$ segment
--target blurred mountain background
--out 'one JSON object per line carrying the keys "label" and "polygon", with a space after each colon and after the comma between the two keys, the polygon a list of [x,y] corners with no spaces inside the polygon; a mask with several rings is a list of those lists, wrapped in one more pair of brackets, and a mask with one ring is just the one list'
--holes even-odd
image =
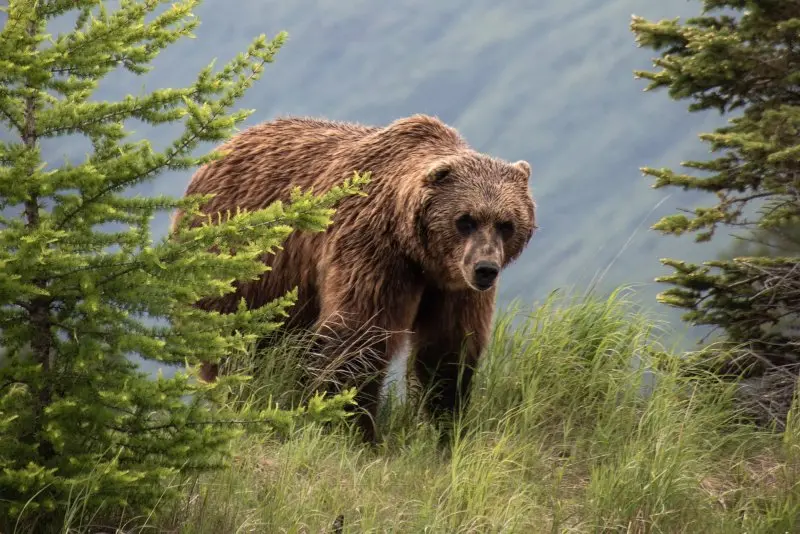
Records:
{"label": "blurred mountain background", "polygon": [[[700,3],[683,0],[541,0],[537,2],[522,0],[394,0],[388,4],[362,0],[336,1],[207,0],[195,11],[201,22],[194,39],[177,42],[158,57],[151,73],[139,78],[124,72],[109,77],[97,92],[97,99],[115,99],[130,93],[191,84],[199,70],[215,57],[219,66],[246,48],[254,36],[288,31],[290,39],[240,105],[256,110],[246,125],[285,115],[305,115],[380,125],[413,113],[433,114],[459,129],[475,149],[511,160],[526,159],[533,165],[531,187],[538,204],[539,232],[523,256],[501,279],[500,307],[516,298],[529,305],[557,288],[582,290],[600,276],[598,287],[604,292],[621,284],[636,284],[638,301],[672,323],[677,332],[687,332],[675,312],[656,303],[655,294],[665,287],[653,282],[653,277],[670,272],[657,261],[664,256],[700,261],[713,252],[709,245],[696,246],[690,238],[663,237],[648,228],[662,216],[703,202],[702,198],[677,191],[655,191],[639,171],[640,166],[677,166],[681,161],[703,157],[707,150],[696,134],[713,129],[722,119],[712,114],[689,114],[685,102],[672,102],[665,93],[644,94],[645,81],[634,79],[633,70],[650,67],[652,53],[637,48],[629,28],[631,13],[653,19],[699,15]],[[83,158],[89,144],[77,138],[61,138],[46,146],[49,162]],[[166,174],[135,192],[182,195],[191,172]],[[157,147],[164,147],[178,131],[132,124],[136,138],[147,138]],[[168,213],[156,220],[158,237],[166,232]],[[51,30],[67,29],[72,21],[59,21]]]}

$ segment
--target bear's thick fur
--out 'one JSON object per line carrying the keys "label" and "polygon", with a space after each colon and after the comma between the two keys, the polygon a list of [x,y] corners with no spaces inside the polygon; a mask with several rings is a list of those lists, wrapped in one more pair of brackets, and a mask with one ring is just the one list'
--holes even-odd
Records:
{"label": "bear's thick fur", "polygon": [[[293,186],[323,192],[353,176],[354,171],[372,173],[366,197],[354,196],[340,201],[331,227],[324,233],[293,232],[278,253],[264,258],[274,268],[257,282],[241,284],[234,294],[198,305],[223,312],[232,311],[243,296],[250,307],[258,307],[298,287],[298,300],[286,325],[321,332],[319,350],[332,361],[345,346],[349,377],[363,367],[377,371],[376,379],[359,381],[358,404],[365,410],[358,420],[368,440],[375,439],[374,419],[379,389],[390,360],[408,340],[413,350],[413,369],[423,385],[436,385],[426,404],[434,415],[460,410],[468,396],[473,367],[487,342],[494,310],[496,275],[523,252],[535,229],[535,205],[528,186],[531,169],[527,161],[505,162],[472,150],[458,132],[432,116],[416,115],[397,120],[384,128],[306,118],[281,118],[246,129],[221,146],[228,155],[197,170],[185,193],[217,195],[204,207],[204,213],[225,213],[238,207],[250,210],[262,208],[276,200],[286,201]],[[204,366],[204,379],[213,380],[218,372],[215,365]],[[384,336],[363,335],[367,327],[386,332]],[[173,219],[173,231],[182,214],[178,211]],[[362,357],[347,356],[361,351]]]}

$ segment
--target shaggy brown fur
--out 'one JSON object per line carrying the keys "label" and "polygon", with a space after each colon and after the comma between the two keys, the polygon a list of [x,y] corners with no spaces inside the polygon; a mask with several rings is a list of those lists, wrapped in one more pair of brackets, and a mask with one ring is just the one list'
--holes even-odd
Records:
{"label": "shaggy brown fur", "polygon": [[[437,385],[436,393],[428,397],[428,408],[435,414],[459,410],[468,395],[472,369],[487,342],[494,309],[496,274],[520,255],[535,229],[535,206],[528,187],[530,167],[526,161],[510,163],[473,151],[456,131],[433,117],[417,115],[398,120],[383,128],[304,118],[283,118],[249,128],[222,145],[228,155],[199,169],[192,179],[186,194],[217,194],[204,208],[204,213],[219,213],[239,207],[254,211],[280,199],[286,201],[293,186],[321,192],[341,183],[356,171],[373,173],[366,197],[349,197],[339,203],[333,224],[325,233],[293,233],[284,243],[283,250],[264,259],[274,268],[257,282],[238,285],[235,294],[199,304],[208,309],[231,312],[243,296],[251,307],[258,307],[298,287],[298,301],[286,326],[311,329],[323,334],[320,351],[331,360],[342,345],[353,349],[354,334],[372,326],[390,334],[368,342],[369,356],[358,363],[346,355],[350,373],[368,365],[377,371],[377,380],[361,382],[357,400],[366,413],[359,420],[368,440],[375,439],[374,420],[379,388],[390,360],[410,335],[415,354],[413,367],[423,385]],[[205,379],[214,380],[217,367],[205,367]],[[461,349],[466,348],[466,366],[458,364]],[[182,214],[176,213],[173,230]]]}

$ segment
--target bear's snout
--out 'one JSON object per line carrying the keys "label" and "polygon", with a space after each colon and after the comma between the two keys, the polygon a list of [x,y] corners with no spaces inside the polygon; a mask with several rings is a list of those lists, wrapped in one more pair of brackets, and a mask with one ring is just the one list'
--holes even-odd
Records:
{"label": "bear's snout", "polygon": [[477,289],[484,291],[492,287],[500,271],[500,267],[497,263],[490,261],[480,261],[475,264],[473,271],[474,281]]}

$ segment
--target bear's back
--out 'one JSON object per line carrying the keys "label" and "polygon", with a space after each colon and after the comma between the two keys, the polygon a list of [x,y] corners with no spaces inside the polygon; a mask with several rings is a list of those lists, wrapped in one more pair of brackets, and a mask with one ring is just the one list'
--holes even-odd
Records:
{"label": "bear's back", "polygon": [[290,190],[298,186],[305,190],[313,187],[315,191],[334,184],[321,184],[319,180],[333,160],[377,128],[348,123],[302,117],[280,118],[251,127],[239,133],[219,148],[227,153],[222,159],[214,161],[197,170],[188,187],[186,194],[216,194],[215,198],[204,207],[206,213],[228,209],[232,206],[248,209],[259,209],[276,200],[288,200]]}

